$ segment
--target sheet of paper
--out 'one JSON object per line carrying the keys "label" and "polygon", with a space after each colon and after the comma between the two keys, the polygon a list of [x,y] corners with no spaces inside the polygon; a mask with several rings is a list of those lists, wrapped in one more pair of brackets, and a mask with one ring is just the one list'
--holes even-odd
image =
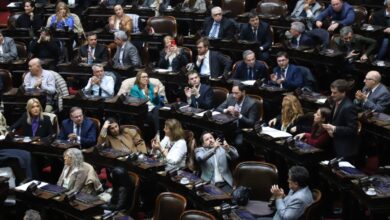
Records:
{"label": "sheet of paper", "polygon": [[170,72],[170,70],[166,69],[156,68],[155,71],[159,73],[166,73]]}
{"label": "sheet of paper", "polygon": [[48,184],[49,183],[43,182],[41,182],[36,180],[33,180],[29,182],[16,187],[15,188],[16,190],[21,191],[26,191],[29,185],[34,182],[34,183],[38,184],[39,182],[41,183],[38,185],[38,188],[40,188]]}
{"label": "sheet of paper", "polygon": [[249,86],[253,86],[255,84],[256,80],[247,80],[245,81],[241,81],[242,84]]}
{"label": "sheet of paper", "polygon": [[348,167],[355,168],[352,164],[347,161],[340,161],[339,163],[339,167]]}
{"label": "sheet of paper", "polygon": [[212,114],[213,116],[221,114],[221,113],[217,111],[213,111]]}
{"label": "sheet of paper", "polygon": [[163,110],[171,110],[171,107],[165,106],[164,106],[159,109]]}
{"label": "sheet of paper", "polygon": [[189,105],[184,105],[186,106],[182,106],[178,109],[181,109],[189,107]]}
{"label": "sheet of paper", "polygon": [[208,111],[205,111],[195,114],[195,116],[202,117],[204,116],[205,112],[206,112]]}
{"label": "sheet of paper", "polygon": [[282,131],[269,127],[263,127],[262,130],[261,134],[265,134],[270,136],[274,138],[283,138],[292,137],[292,135],[290,133]]}
{"label": "sheet of paper", "polygon": [[316,103],[323,104],[326,102],[327,98],[319,98],[321,99],[317,99],[316,102]]}

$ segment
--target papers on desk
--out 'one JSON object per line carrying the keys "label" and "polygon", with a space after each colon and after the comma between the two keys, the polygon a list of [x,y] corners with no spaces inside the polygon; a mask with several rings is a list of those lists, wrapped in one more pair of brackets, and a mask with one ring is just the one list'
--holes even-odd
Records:
{"label": "papers on desk", "polygon": [[325,104],[325,103],[327,99],[328,98],[320,98],[316,100],[316,103],[321,104]]}
{"label": "papers on desk", "polygon": [[15,186],[15,190],[21,191],[25,192],[23,191],[26,191],[29,185],[34,182],[36,184],[41,183],[38,186],[38,188],[40,188],[47,185],[48,183],[35,180],[29,182],[16,187]]}
{"label": "papers on desk", "polygon": [[249,86],[253,86],[255,84],[256,80],[247,80],[245,81],[241,81],[242,84]]}
{"label": "papers on desk", "polygon": [[[199,117],[203,117],[205,113],[206,112],[208,111],[203,111],[205,112],[201,112],[196,114],[195,115]],[[212,116],[218,115],[221,114],[221,113],[217,111],[213,111],[212,114]]]}
{"label": "papers on desk", "polygon": [[269,127],[263,127],[262,130],[261,134],[264,134],[272,137],[273,138],[285,138],[292,137],[292,135],[290,133],[282,131]]}
{"label": "papers on desk", "polygon": [[155,68],[157,69],[153,69],[157,72],[160,73],[168,73],[172,71],[167,69]]}
{"label": "papers on desk", "polygon": [[164,106],[160,108],[160,110],[164,110],[167,111],[171,110],[171,107],[169,106]]}

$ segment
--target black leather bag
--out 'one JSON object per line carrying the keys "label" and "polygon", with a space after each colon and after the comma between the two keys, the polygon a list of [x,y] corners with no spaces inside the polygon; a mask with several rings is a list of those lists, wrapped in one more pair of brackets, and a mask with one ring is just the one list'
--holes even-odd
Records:
{"label": "black leather bag", "polygon": [[246,206],[249,200],[249,196],[250,194],[251,188],[243,186],[239,186],[232,192],[233,202],[234,203],[240,206]]}

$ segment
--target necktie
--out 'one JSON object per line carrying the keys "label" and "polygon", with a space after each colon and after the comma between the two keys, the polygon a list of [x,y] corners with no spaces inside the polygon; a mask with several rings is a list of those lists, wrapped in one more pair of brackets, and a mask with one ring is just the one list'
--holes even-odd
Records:
{"label": "necktie", "polygon": [[257,28],[253,28],[253,37],[254,41],[258,42],[257,41]]}
{"label": "necktie", "polygon": [[209,34],[209,37],[212,38],[218,38],[218,35],[219,23],[215,22],[214,21],[213,26]]}
{"label": "necktie", "polygon": [[278,78],[286,78],[285,73],[286,69],[282,68],[281,71],[280,77]]}
{"label": "necktie", "polygon": [[249,67],[248,70],[247,80],[253,80],[254,79],[253,68],[251,67]]}
{"label": "necktie", "polygon": [[370,89],[369,88],[366,92],[366,96],[367,98],[372,94],[372,90]]}
{"label": "necktie", "polygon": [[333,114],[333,118],[332,116],[333,120],[335,116],[339,106],[339,102],[336,102]]}
{"label": "necktie", "polygon": [[88,55],[88,60],[87,61],[90,66],[93,62],[93,52],[94,48],[90,47],[89,46]]}
{"label": "necktie", "polygon": [[80,137],[80,133],[81,129],[80,125],[76,125],[76,132],[78,137]]}

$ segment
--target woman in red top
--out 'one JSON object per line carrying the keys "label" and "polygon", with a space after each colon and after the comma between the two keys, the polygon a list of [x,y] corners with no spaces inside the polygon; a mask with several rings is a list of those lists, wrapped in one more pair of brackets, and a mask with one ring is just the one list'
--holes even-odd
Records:
{"label": "woman in red top", "polygon": [[300,139],[313,146],[319,148],[325,149],[329,144],[330,139],[329,135],[326,130],[322,128],[322,124],[324,124],[328,123],[331,116],[331,110],[328,108],[322,107],[317,110],[317,111],[314,115],[314,122],[310,133],[302,133],[295,136],[296,138]]}

